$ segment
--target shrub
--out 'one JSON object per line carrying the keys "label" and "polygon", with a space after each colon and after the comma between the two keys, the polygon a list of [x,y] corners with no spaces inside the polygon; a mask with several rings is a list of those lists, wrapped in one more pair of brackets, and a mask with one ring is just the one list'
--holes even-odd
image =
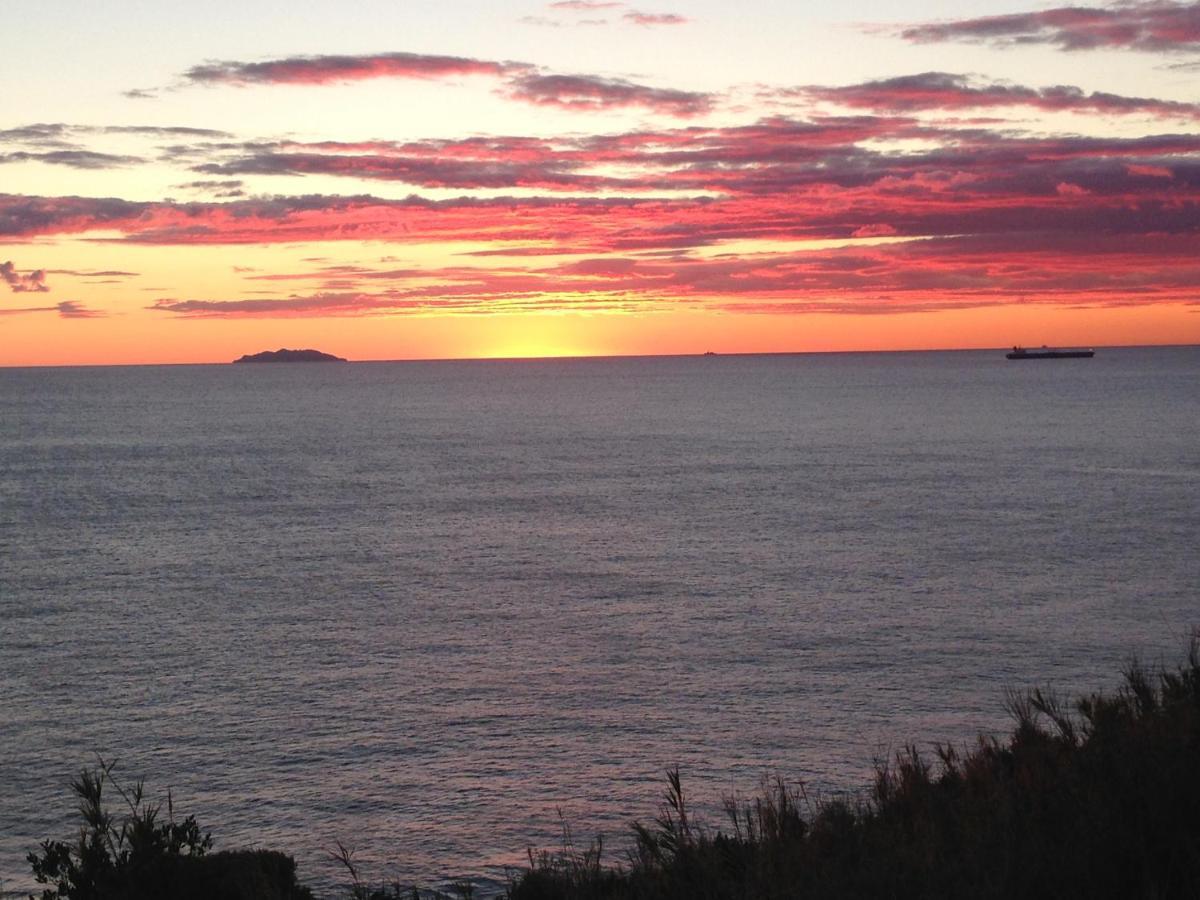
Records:
{"label": "shrub", "polygon": [[[114,764],[101,761],[96,769],[85,769],[71,784],[83,822],[76,843],[43,840],[40,851],[27,855],[37,883],[47,886],[41,894],[42,900],[233,900],[312,900],[311,892],[296,883],[294,860],[280,853],[268,851],[225,852],[208,855],[212,842],[191,815],[177,823],[169,794],[166,821],[160,821],[161,805],[146,802],[141,780],[127,791],[113,777]],[[109,810],[104,796],[107,785],[119,796],[125,811],[119,816]]]}
{"label": "shrub", "polygon": [[856,800],[809,804],[803,794],[775,781],[752,803],[726,804],[732,826],[727,832],[706,830],[690,819],[677,770],[668,773],[667,797],[653,826],[634,824],[634,849],[625,867],[569,866],[551,856],[531,856],[531,867],[510,884],[509,900],[769,900],[773,898],[929,900],[965,898],[1099,898],[1162,900],[1200,896],[1200,642],[1194,640],[1186,663],[1174,671],[1152,672],[1135,664],[1126,671],[1124,685],[1112,695],[1090,695],[1068,706],[1047,690],[1009,695],[1014,728],[1006,742],[982,736],[969,750],[938,746],[934,763],[912,746],[877,765],[873,787]]}

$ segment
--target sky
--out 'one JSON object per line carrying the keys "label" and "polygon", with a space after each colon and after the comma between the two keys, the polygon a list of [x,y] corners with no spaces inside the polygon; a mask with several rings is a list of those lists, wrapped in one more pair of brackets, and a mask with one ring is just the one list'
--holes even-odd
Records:
{"label": "sky", "polygon": [[862,350],[1200,343],[1200,2],[1145,0],[1065,6],[1024,0],[844,0],[840,3],[574,0],[543,2],[326,2],[322,0],[185,2],[41,0],[8,11],[0,83],[0,366],[223,362],[265,349],[314,347],[352,360]]}

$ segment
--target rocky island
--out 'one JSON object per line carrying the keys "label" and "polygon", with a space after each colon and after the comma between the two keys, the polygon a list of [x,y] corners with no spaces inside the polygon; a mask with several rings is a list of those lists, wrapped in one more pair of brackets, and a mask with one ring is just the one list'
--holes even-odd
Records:
{"label": "rocky island", "polygon": [[344,358],[339,357],[312,349],[305,349],[295,350],[282,348],[276,351],[265,351],[258,353],[245,355],[232,362],[239,363],[294,362],[346,362]]}

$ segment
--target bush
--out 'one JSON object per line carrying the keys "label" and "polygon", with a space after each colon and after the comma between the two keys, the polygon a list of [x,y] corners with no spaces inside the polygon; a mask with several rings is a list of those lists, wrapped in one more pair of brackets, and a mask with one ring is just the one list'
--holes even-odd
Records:
{"label": "bush", "polygon": [[668,795],[653,826],[634,824],[634,848],[626,867],[573,866],[554,856],[531,857],[531,867],[510,884],[509,900],[766,900],[776,898],[929,900],[967,898],[1098,898],[1164,900],[1200,897],[1200,644],[1194,639],[1186,664],[1173,671],[1151,672],[1135,664],[1127,670],[1123,687],[1113,695],[1091,695],[1069,706],[1043,690],[1009,696],[1015,727],[1006,742],[983,737],[969,751],[939,746],[933,763],[912,746],[877,766],[873,787],[856,800],[808,804],[802,792],[776,782],[749,804],[727,804],[731,825],[726,832],[703,829],[690,819],[677,770],[668,774]]}
{"label": "bush", "polygon": [[[37,882],[45,886],[41,900],[269,900],[312,900],[311,892],[296,883],[294,860],[280,853],[268,851],[225,852],[208,855],[212,843],[210,835],[202,832],[192,815],[177,823],[169,795],[166,821],[160,821],[161,806],[146,803],[142,781],[126,791],[112,776],[114,765],[101,760],[96,769],[85,769],[70,786],[77,797],[83,823],[76,843],[45,840],[40,851],[27,855]],[[125,809],[120,817],[111,812],[104,801],[106,785],[118,794]]]}

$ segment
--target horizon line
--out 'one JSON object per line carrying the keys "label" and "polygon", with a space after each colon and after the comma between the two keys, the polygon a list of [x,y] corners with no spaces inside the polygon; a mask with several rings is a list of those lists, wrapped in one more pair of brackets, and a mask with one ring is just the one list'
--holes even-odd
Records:
{"label": "horizon line", "polygon": [[[513,356],[425,357],[362,359],[343,359],[338,362],[357,364],[453,362],[457,363],[575,361],[595,360],[703,358],[707,356],[742,357],[762,356],[855,355],[939,353],[986,353],[1007,351],[1014,345],[991,347],[964,347],[768,351],[721,351],[709,350],[683,353],[617,354],[572,354],[541,356]],[[11,364],[0,363],[0,369],[119,368],[126,367],[197,366],[225,366],[234,364],[234,360],[219,361],[78,363]],[[1054,345],[1056,349],[1095,349],[1100,350],[1141,349],[1200,348],[1199,343],[1187,343],[1086,345]],[[1043,345],[1019,345],[1015,346],[1038,347]],[[286,348],[291,349],[315,349],[311,348]]]}

